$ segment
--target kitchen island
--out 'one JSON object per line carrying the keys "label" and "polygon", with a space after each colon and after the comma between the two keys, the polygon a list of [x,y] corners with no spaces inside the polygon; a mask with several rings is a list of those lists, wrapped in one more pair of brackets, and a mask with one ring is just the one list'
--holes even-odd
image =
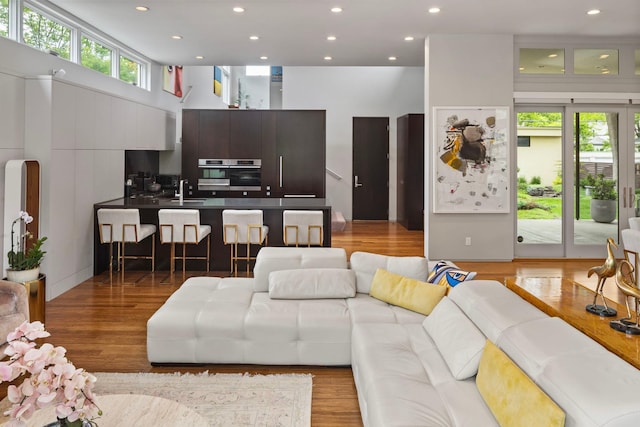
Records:
{"label": "kitchen island", "polygon": [[[108,245],[100,243],[96,211],[101,208],[136,208],[140,210],[141,223],[158,225],[158,209],[196,209],[200,210],[201,224],[211,225],[211,271],[230,271],[230,247],[224,245],[222,237],[222,210],[227,209],[263,209],[264,223],[269,226],[268,246],[283,246],[282,214],[284,210],[318,210],[323,212],[323,246],[331,247],[331,208],[323,198],[205,198],[194,199],[185,198],[182,203],[177,199],[140,195],[127,198],[121,198],[94,204],[94,276],[108,270]],[[156,269],[169,270],[169,245],[160,245],[159,234],[156,232]],[[150,253],[150,238],[137,245],[131,244],[126,247],[127,254]],[[197,248],[193,245],[187,245],[187,254],[201,256],[206,252],[206,245],[203,241]],[[204,271],[206,267],[204,261],[187,260],[187,270]],[[149,269],[149,261],[136,261],[136,269],[139,262],[139,269]],[[175,249],[178,253],[182,250],[179,246]]]}

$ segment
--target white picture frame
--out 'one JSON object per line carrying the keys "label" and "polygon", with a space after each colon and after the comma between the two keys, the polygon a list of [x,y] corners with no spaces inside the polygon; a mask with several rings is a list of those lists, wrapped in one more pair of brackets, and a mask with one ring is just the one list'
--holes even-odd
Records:
{"label": "white picture frame", "polygon": [[510,207],[509,107],[434,107],[432,118],[433,139],[432,143],[433,151],[433,213],[509,213]]}

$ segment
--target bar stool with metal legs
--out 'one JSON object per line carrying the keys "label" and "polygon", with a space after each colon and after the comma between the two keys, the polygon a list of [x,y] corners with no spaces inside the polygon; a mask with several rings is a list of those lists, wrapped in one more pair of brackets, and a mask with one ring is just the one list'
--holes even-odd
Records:
{"label": "bar stool with metal legs", "polygon": [[[223,240],[225,245],[230,245],[230,251],[231,271],[237,277],[237,265],[238,261],[246,261],[247,274],[249,276],[250,262],[256,258],[251,256],[251,245],[259,245],[268,244],[268,234],[269,228],[263,222],[263,210],[244,210],[226,209],[222,211],[223,225]],[[238,251],[238,244],[246,245],[246,252],[244,256],[241,256]]]}
{"label": "bar stool with metal legs", "polygon": [[[156,226],[152,224],[141,224],[139,209],[100,208],[97,212],[100,239],[101,243],[109,243],[109,264],[110,282],[112,282],[113,256],[113,242],[117,243],[117,266],[121,273],[121,280],[124,284],[125,265],[124,263],[125,259],[147,259],[151,260],[151,272],[155,271],[155,238]],[[152,250],[150,256],[138,255],[125,255],[125,243],[138,243],[150,236],[152,237]]]}
{"label": "bar stool with metal legs", "polygon": [[310,246],[314,245],[323,246],[323,215],[322,211],[297,210],[285,210],[283,213],[283,241],[286,246],[295,245],[295,246],[304,245]]}
{"label": "bar stool with metal legs", "polygon": [[[186,268],[186,260],[206,260],[206,271],[210,271],[211,225],[200,225],[200,214],[199,210],[185,209],[160,209],[158,212],[160,235],[160,240],[162,244],[171,244],[171,262],[170,271],[172,274],[175,270],[175,261],[181,258],[183,277],[185,276]],[[186,256],[186,244],[193,244],[198,245],[206,236],[207,244],[206,257],[198,256]],[[175,243],[182,243],[182,256],[176,257]]]}

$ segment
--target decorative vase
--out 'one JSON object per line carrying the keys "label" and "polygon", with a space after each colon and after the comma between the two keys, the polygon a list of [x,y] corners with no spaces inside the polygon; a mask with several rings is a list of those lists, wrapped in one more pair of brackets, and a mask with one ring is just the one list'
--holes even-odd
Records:
{"label": "decorative vase", "polygon": [[39,276],[40,266],[32,269],[24,270],[19,270],[7,269],[7,279],[12,282],[23,283],[35,280],[37,280]]}
{"label": "decorative vase", "polygon": [[84,422],[80,419],[77,420],[72,422],[68,421],[66,418],[62,419],[59,418],[55,421],[45,425],[44,427],[82,427]]}
{"label": "decorative vase", "polygon": [[593,220],[597,222],[604,223],[610,223],[616,218],[617,202],[616,200],[607,200],[591,199],[590,204],[590,213]]}

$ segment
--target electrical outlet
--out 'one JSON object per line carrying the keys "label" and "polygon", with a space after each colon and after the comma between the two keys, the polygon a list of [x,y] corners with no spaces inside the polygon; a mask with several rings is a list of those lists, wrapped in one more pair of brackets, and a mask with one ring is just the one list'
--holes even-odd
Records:
{"label": "electrical outlet", "polygon": [[467,246],[471,246],[471,237],[466,237],[465,240],[465,245]]}

